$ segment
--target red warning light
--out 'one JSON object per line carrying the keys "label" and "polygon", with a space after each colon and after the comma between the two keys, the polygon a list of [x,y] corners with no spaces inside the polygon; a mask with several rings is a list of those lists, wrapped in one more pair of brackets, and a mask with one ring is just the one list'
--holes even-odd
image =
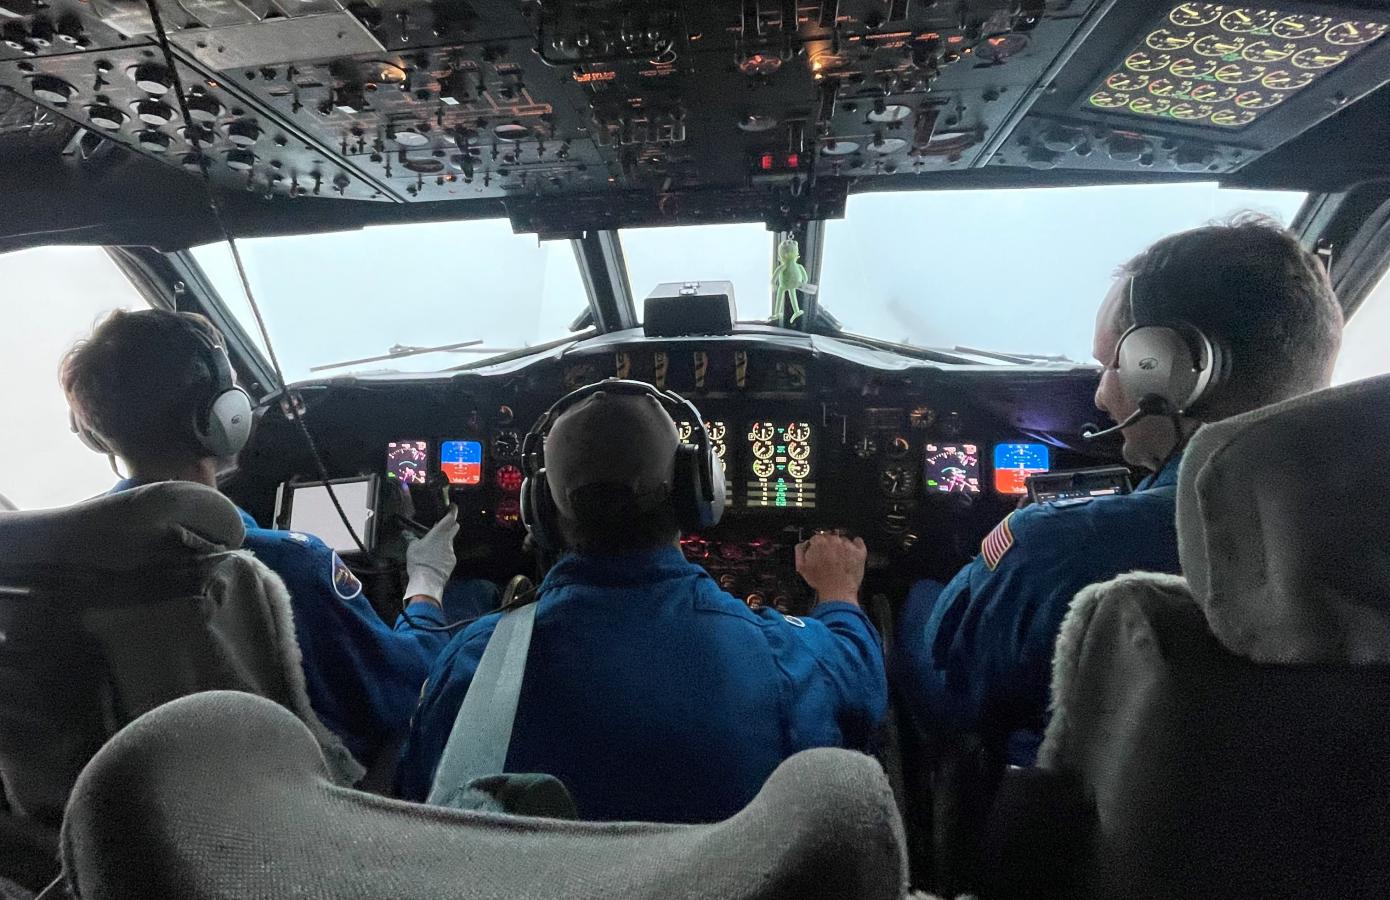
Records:
{"label": "red warning light", "polygon": [[787,167],[794,169],[798,167],[799,163],[799,155],[795,153],[787,154],[786,161]]}
{"label": "red warning light", "polygon": [[769,153],[766,153],[761,156],[759,163],[760,167],[763,171],[770,171],[773,169],[775,160],[773,154]]}

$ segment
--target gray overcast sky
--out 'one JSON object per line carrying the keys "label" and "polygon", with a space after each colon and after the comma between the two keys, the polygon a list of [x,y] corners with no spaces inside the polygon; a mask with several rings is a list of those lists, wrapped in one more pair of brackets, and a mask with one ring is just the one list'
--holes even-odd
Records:
{"label": "gray overcast sky", "polygon": [[[1288,222],[1301,196],[1219,191],[1208,185],[1142,187],[859,195],[851,199],[846,220],[830,222],[820,298],[850,330],[925,345],[964,345],[1088,358],[1093,315],[1116,266],[1156,238],[1252,207]],[[478,338],[489,348],[505,349],[560,337],[586,304],[570,245],[512,233],[506,221],[389,227],[345,234],[243,242],[251,277],[289,377],[307,378],[309,366],[384,352],[393,344],[431,345]],[[0,357],[6,370],[0,417],[7,425],[0,446],[0,492],[26,508],[68,503],[104,490],[115,480],[105,462],[71,436],[55,373],[62,353],[108,309],[143,303],[107,257],[98,248],[45,248],[0,256],[0,281],[7,299],[0,313]],[[635,296],[642,299],[659,281],[732,278],[742,319],[767,317],[772,239],[760,225],[631,230],[622,236]],[[1350,328],[1336,377],[1347,380],[1390,370],[1382,345],[1390,327],[1389,283],[1365,306]],[[234,313],[250,321],[224,247],[209,247],[198,255]],[[395,368],[432,371],[478,357],[465,354],[431,354],[392,364]]]}

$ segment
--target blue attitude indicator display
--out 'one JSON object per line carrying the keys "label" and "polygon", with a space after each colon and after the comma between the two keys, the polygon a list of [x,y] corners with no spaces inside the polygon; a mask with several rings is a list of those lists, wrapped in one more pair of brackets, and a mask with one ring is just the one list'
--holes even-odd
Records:
{"label": "blue attitude indicator display", "polygon": [[474,486],[480,484],[482,479],[482,446],[480,442],[468,440],[452,440],[441,443],[440,460],[441,469],[452,486]]}
{"label": "blue attitude indicator display", "polygon": [[1000,494],[1021,496],[1026,494],[1028,476],[1050,472],[1050,458],[1048,446],[1038,443],[1000,443],[994,447],[994,488]]}

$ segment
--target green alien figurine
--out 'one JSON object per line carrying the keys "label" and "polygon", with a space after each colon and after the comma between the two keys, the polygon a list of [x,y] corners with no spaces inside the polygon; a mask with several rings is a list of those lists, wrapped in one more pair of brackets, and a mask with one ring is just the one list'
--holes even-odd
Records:
{"label": "green alien figurine", "polygon": [[799,262],[800,252],[798,242],[791,238],[786,238],[780,244],[777,252],[778,262],[773,271],[773,287],[776,293],[776,319],[782,321],[788,302],[792,313],[786,321],[790,323],[798,320],[803,314],[799,301],[798,293],[808,282],[807,270]]}

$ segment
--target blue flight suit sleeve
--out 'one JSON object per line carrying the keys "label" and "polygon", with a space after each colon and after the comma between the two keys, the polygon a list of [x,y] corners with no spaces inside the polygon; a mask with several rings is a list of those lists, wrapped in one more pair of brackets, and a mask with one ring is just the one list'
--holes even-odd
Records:
{"label": "blue flight suit sleeve", "polygon": [[[340,736],[358,761],[369,764],[390,739],[404,731],[432,662],[448,641],[448,633],[420,630],[400,615],[392,628],[380,619],[358,581],[339,556],[319,539],[302,533],[249,529],[245,546],[284,580],[288,589],[310,702],[324,724]],[[418,601],[407,608],[411,620],[423,626],[445,625],[439,606]]]}
{"label": "blue flight suit sleeve", "polygon": [[396,787],[397,797],[422,803],[428,795],[436,769],[461,706],[489,641],[500,619],[500,614],[493,614],[478,620],[453,639],[435,662],[423,687],[400,758]]}
{"label": "blue flight suit sleeve", "polygon": [[913,587],[902,614],[903,630],[895,667],[895,680],[901,682],[909,705],[922,728],[938,734],[977,731],[1003,739],[1017,730],[1040,731],[1045,725],[1053,650],[1060,623],[1075,593],[1086,585],[1109,576],[1108,567],[1115,564],[1105,549],[1103,536],[1092,534],[1092,520],[1051,503],[1021,509],[1007,519],[1011,540],[992,569],[984,552],[959,572],[944,588],[927,581]]}
{"label": "blue flight suit sleeve", "polygon": [[819,604],[806,618],[787,616],[766,607],[755,612],[783,680],[785,756],[815,746],[841,746],[868,752],[887,710],[887,688],[881,644],[876,631],[858,605],[836,601]]}

